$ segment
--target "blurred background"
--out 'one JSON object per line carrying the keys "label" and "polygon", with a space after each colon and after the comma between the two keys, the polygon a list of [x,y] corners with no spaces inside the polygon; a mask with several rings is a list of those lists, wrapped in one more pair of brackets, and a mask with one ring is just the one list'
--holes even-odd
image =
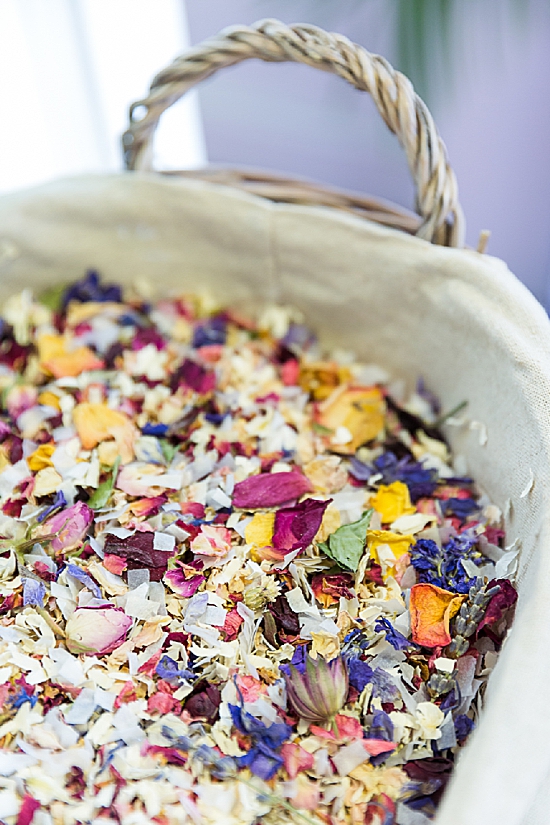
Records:
{"label": "blurred background", "polygon": [[[475,247],[481,229],[491,230],[488,252],[504,259],[548,310],[550,306],[550,4],[547,0],[231,0],[47,0],[0,0],[0,101],[4,118],[0,137],[0,194],[61,176],[121,169],[120,136],[125,127],[129,102],[143,96],[153,75],[185,48],[229,25],[273,16],[287,22],[309,22],[342,33],[374,52],[381,53],[409,76],[432,110],[456,173],[468,226],[467,242]],[[413,191],[405,159],[394,136],[388,132],[367,96],[347,87],[341,80],[299,65],[253,63],[237,66],[207,81],[164,116],[155,145],[157,168],[193,168],[209,162],[280,170],[385,198],[411,208]]]}

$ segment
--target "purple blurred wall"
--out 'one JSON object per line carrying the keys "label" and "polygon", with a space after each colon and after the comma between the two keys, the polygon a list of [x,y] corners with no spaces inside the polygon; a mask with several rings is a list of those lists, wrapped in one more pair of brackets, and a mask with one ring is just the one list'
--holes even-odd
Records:
{"label": "purple blurred wall", "polygon": [[[436,37],[430,45],[430,70],[436,91],[429,104],[444,139],[459,182],[461,199],[468,223],[468,243],[475,246],[481,229],[492,230],[488,252],[504,259],[544,305],[550,308],[550,4],[545,0],[531,0],[521,20],[510,11],[513,1],[463,0],[456,8],[450,75],[446,73]],[[414,195],[406,163],[395,138],[389,134],[367,96],[347,87],[340,79],[300,66],[285,64],[266,65],[255,61],[227,70],[202,85],[200,95],[209,160],[297,173],[318,180],[380,196],[411,207]],[[388,0],[186,0],[192,42],[197,42],[230,24],[251,22],[264,17],[276,17],[287,22],[309,22],[340,32],[397,64],[395,41],[395,2]]]}

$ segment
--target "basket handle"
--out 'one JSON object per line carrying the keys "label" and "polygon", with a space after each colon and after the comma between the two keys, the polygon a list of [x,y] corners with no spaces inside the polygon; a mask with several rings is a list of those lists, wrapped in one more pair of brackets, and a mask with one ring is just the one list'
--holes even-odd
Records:
{"label": "basket handle", "polygon": [[292,61],[306,64],[338,75],[360,90],[369,92],[389,129],[396,134],[406,153],[409,167],[416,187],[416,210],[423,219],[416,236],[438,244],[459,247],[464,243],[464,218],[458,199],[456,178],[448,162],[446,149],[428,108],[415,92],[410,81],[381,57],[370,53],[341,35],[327,32],[315,26],[299,24],[289,26],[277,20],[267,19],[248,26],[237,26],[224,29],[217,35],[188,50],[154,78],[147,96],[131,105],[129,112],[130,124],[122,139],[126,166],[130,170],[151,169],[152,141],[161,114],[185,94],[188,90],[220,69],[251,58],[272,62]]}

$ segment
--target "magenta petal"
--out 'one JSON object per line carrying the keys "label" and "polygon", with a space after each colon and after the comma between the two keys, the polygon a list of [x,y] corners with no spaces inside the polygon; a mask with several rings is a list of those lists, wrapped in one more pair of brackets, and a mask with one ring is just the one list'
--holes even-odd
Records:
{"label": "magenta petal", "polygon": [[301,473],[297,471],[272,473],[252,476],[235,485],[233,496],[233,505],[238,508],[249,509],[256,509],[266,507],[272,507],[288,503],[297,499],[307,492],[311,491],[312,487],[308,479]]}
{"label": "magenta petal", "polygon": [[293,507],[285,508],[278,511],[275,516],[274,533],[272,543],[276,549],[291,551],[298,549],[305,549],[311,542],[319,530],[324,514],[329,502],[309,498]]}
{"label": "magenta petal", "polygon": [[169,582],[172,589],[180,596],[184,598],[189,598],[198,590],[203,581],[205,581],[205,577],[201,575],[197,575],[186,579],[183,571],[177,568],[166,572],[165,577]]}
{"label": "magenta petal", "polygon": [[208,370],[199,364],[189,359],[185,359],[182,364],[176,372],[172,381],[174,388],[182,385],[190,388],[200,394],[206,394],[214,389],[216,378],[214,372]]}

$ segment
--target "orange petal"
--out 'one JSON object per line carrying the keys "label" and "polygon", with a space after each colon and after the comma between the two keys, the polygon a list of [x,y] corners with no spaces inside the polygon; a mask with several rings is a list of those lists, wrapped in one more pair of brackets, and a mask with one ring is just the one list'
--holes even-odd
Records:
{"label": "orange petal", "polygon": [[411,589],[410,602],[411,625],[413,641],[425,647],[431,648],[448,645],[451,641],[449,629],[450,620],[458,611],[466,596],[453,593],[428,583],[415,584]]}
{"label": "orange petal", "polygon": [[88,450],[96,446],[101,442],[114,437],[121,432],[126,433],[129,426],[132,427],[131,421],[124,413],[110,409],[107,405],[99,403],[86,403],[77,404],[73,411],[73,421],[83,447]]}
{"label": "orange petal", "polygon": [[376,387],[350,387],[343,384],[325,401],[319,406],[318,423],[331,430],[335,431],[340,427],[347,428],[352,438],[344,444],[331,441],[331,449],[335,452],[352,455],[363,444],[373,439],[380,433],[384,426],[384,419],[385,405],[382,392]]}

